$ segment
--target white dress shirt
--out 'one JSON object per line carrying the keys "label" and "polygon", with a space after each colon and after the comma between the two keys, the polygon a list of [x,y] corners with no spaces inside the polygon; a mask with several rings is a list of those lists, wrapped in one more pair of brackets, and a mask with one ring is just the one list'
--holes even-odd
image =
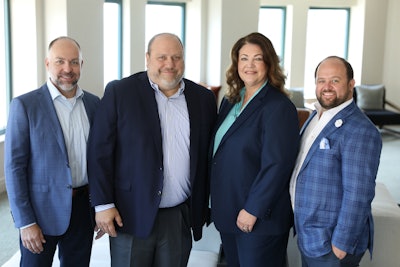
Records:
{"label": "white dress shirt", "polygon": [[297,177],[299,173],[303,163],[310,149],[314,142],[321,132],[332,118],[343,109],[351,103],[354,99],[351,99],[334,108],[327,110],[323,111],[321,106],[318,102],[314,104],[317,114],[314,116],[305,129],[301,137],[300,144],[300,148],[290,182],[290,189],[291,201],[293,210],[294,210],[295,196]]}

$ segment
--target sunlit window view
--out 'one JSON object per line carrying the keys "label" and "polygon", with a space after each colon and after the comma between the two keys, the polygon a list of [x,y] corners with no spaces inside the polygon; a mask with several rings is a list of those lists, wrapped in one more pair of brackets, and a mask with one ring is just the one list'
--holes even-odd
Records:
{"label": "sunlit window view", "polygon": [[[121,68],[122,64],[121,43],[122,41],[120,36],[121,32],[121,1],[110,0],[104,2],[104,87],[109,82],[115,79],[120,79],[122,74]],[[147,44],[151,37],[158,33],[165,32],[173,33],[181,38],[182,42],[184,42],[184,30],[185,4],[179,3],[168,3],[162,4],[149,2],[146,6],[146,17],[145,40],[146,50],[147,48]]]}
{"label": "sunlit window view", "polygon": [[156,34],[164,32],[169,32],[177,35],[184,43],[184,8],[185,8],[184,4],[154,4],[150,2],[146,6],[145,39],[146,51],[147,49],[147,45],[149,40]]}
{"label": "sunlit window view", "polygon": [[120,68],[122,59],[120,55],[121,51],[120,50],[120,15],[120,4],[112,2],[105,2],[104,7],[104,59],[104,85],[113,80],[121,78],[121,70]]}
{"label": "sunlit window view", "polygon": [[8,103],[7,94],[7,89],[8,91],[6,80],[6,59],[5,54],[6,56],[5,37],[5,17],[4,0],[0,0],[0,36],[2,36],[0,44],[0,85],[2,89],[0,91],[1,92],[0,97],[0,134],[3,133],[6,126],[7,114],[7,101]]}
{"label": "sunlit window view", "polygon": [[[314,70],[319,61],[328,56],[335,55],[347,58],[349,23],[349,9],[321,8],[310,8],[308,12],[305,62],[304,85],[304,97],[308,99],[315,98]],[[120,27],[121,19],[121,2],[114,0],[106,0],[104,8],[104,82],[105,86],[109,81],[121,78],[122,66]],[[145,31],[145,43],[146,49],[150,38],[156,34],[163,32],[170,32],[179,36],[185,43],[185,4],[169,2],[167,3],[153,2],[149,1],[146,6]],[[259,11],[259,20],[258,31],[265,35],[271,40],[283,66],[285,53],[286,7],[261,7]]]}
{"label": "sunlit window view", "polygon": [[275,7],[261,7],[259,13],[259,20],[258,31],[263,34],[270,39],[279,57],[283,66],[284,56],[285,29],[285,24],[286,10],[285,8]]}
{"label": "sunlit window view", "polygon": [[328,56],[334,55],[347,58],[349,24],[349,9],[309,9],[308,14],[306,48],[305,64],[304,93],[305,98],[315,98],[315,92],[314,72],[317,65],[321,60]]}

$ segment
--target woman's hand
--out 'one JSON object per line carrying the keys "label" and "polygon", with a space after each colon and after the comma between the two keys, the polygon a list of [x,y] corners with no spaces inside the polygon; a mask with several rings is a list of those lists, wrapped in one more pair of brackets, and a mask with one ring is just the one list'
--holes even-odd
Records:
{"label": "woman's hand", "polygon": [[237,222],[236,223],[238,228],[242,231],[246,233],[250,233],[253,229],[255,223],[257,219],[257,217],[247,212],[246,210],[242,209],[239,213],[237,218]]}

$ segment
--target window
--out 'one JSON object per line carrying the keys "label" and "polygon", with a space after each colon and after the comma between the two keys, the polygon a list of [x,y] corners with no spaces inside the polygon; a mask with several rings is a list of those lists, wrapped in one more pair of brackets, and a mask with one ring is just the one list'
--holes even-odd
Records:
{"label": "window", "polygon": [[305,98],[315,98],[315,91],[314,72],[317,65],[320,61],[329,56],[334,55],[347,58],[348,50],[348,43],[350,11],[346,8],[343,9],[310,8],[308,12],[306,47],[305,73],[304,82],[305,80],[304,94]]}
{"label": "window", "polygon": [[9,104],[11,100],[11,69],[10,65],[11,59],[10,40],[9,19],[9,0],[0,0],[0,36],[3,36],[2,41],[0,44],[0,88],[1,86],[0,93],[0,134],[4,134],[7,122]]}
{"label": "window", "polygon": [[259,20],[258,31],[263,34],[270,39],[278,56],[280,57],[281,63],[283,66],[284,57],[285,33],[286,7],[261,7],[259,11]]}
{"label": "window", "polygon": [[155,35],[159,33],[165,32],[169,32],[177,35],[182,41],[184,44],[185,20],[185,3],[174,3],[170,2],[166,3],[149,1],[146,6],[145,39],[146,51],[147,49],[147,45],[150,39]]}
{"label": "window", "polygon": [[104,42],[104,85],[113,80],[122,78],[122,0],[105,0],[104,7],[104,30],[103,34]]}

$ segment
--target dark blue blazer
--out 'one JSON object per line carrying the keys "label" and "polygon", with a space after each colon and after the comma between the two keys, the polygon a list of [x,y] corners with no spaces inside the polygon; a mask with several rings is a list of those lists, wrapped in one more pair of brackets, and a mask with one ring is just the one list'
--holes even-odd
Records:
{"label": "dark blue blazer", "polygon": [[[45,235],[57,236],[64,234],[70,223],[72,204],[72,180],[67,151],[63,134],[50,93],[46,84],[40,88],[15,98],[11,103],[6,135],[5,148],[5,168],[6,182],[12,215],[17,228],[36,222],[41,228]],[[89,121],[91,122],[96,108],[100,101],[98,97],[85,91],[83,96],[83,100]]]}
{"label": "dark blue blazer", "polygon": [[[140,237],[147,237],[151,232],[159,207],[163,185],[163,158],[161,129],[156,99],[146,72],[140,72],[124,79],[110,82],[107,86],[95,119],[89,140],[88,153],[88,164],[91,198],[93,206],[111,203],[115,204],[123,220],[123,227],[118,230]],[[191,196],[189,200],[191,215],[191,224],[195,240],[201,239],[202,229],[208,215],[208,204],[209,196],[207,166],[207,155],[212,127],[216,118],[216,103],[214,95],[211,91],[184,78],[186,87],[184,93],[187,103],[190,121],[190,168]]]}
{"label": "dark blue blazer", "polygon": [[[257,217],[257,221],[253,229],[253,233],[272,235],[288,232],[293,223],[293,217],[288,186],[291,174],[296,159],[299,142],[299,127],[296,109],[289,98],[273,87],[267,84],[253,99],[242,112],[223,137],[219,146],[211,161],[211,206],[212,218],[218,230],[227,233],[240,233],[235,223],[239,212],[242,208]],[[233,106],[225,98],[221,106],[213,138],[215,133]]]}

